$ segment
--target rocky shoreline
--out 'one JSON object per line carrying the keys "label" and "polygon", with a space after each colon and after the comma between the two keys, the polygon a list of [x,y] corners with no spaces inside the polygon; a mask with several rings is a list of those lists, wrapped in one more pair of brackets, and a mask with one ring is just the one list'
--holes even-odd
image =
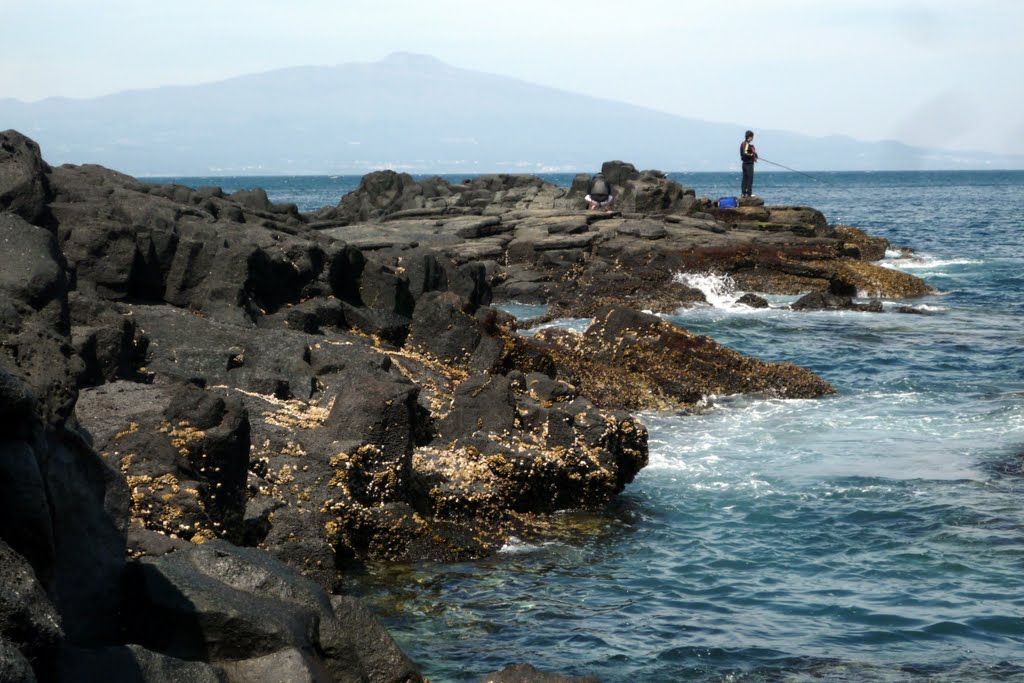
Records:
{"label": "rocky shoreline", "polygon": [[[510,537],[544,537],[547,516],[559,509],[602,508],[647,464],[647,432],[632,413],[643,410],[692,411],[709,395],[744,393],[809,399],[834,392],[828,383],[801,367],[748,358],[654,316],[704,299],[675,275],[693,271],[728,274],[745,290],[805,295],[793,309],[844,307],[881,310],[850,297],[911,298],[929,291],[921,280],[874,264],[890,245],[851,226],[830,226],[818,210],[745,201],[736,209],[721,209],[659,173],[609,161],[603,170],[618,191],[615,212],[583,211],[583,175],[567,190],[529,176],[493,175],[455,184],[385,171],[370,174],[336,206],[309,213],[269,201],[265,193],[149,184],[95,165],[49,167],[35,142],[12,130],[0,134],[0,424],[0,578],[0,681],[113,680],[164,681],[420,681],[421,674],[357,600],[338,594],[340,573],[367,562],[450,561],[485,557],[499,551]],[[584,334],[549,328],[529,338],[516,331],[521,324],[494,304],[512,302],[547,304],[548,316],[593,319]],[[519,665],[486,680],[544,680],[543,675]]]}

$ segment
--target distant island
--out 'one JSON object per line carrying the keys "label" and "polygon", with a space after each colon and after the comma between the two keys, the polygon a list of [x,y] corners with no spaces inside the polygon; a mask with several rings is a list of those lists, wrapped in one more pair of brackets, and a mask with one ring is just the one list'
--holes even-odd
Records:
{"label": "distant island", "polygon": [[[0,121],[33,137],[50,163],[96,163],[138,176],[357,174],[385,168],[414,173],[535,173],[592,170],[608,158],[633,159],[642,167],[673,171],[738,171],[737,147],[744,129],[751,125],[690,119],[606,99],[585,96],[501,76],[454,67],[429,56],[398,52],[378,62],[287,68],[205,84],[128,91],[91,99],[51,98],[29,103],[0,97]],[[1024,169],[1024,156],[915,147],[892,141],[865,142],[842,136],[814,137],[786,131],[757,130],[762,155],[801,170],[869,170]],[[694,92],[695,99],[715,94]]]}

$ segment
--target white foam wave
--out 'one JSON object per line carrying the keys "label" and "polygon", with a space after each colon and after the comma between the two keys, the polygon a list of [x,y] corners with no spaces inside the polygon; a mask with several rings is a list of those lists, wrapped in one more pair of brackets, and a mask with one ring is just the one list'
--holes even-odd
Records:
{"label": "white foam wave", "polygon": [[738,290],[735,282],[730,276],[718,274],[711,272],[677,272],[673,277],[674,281],[699,290],[703,293],[709,305],[715,308],[727,309],[748,308],[736,306],[736,301],[745,293]]}
{"label": "white foam wave", "polygon": [[901,270],[924,270],[939,269],[952,266],[971,265],[979,265],[985,262],[981,260],[968,258],[942,258],[925,255],[916,255],[908,256],[897,253],[894,258],[889,258],[890,254],[886,253],[887,258],[880,263],[885,267]]}
{"label": "white foam wave", "polygon": [[593,318],[579,319],[556,319],[527,329],[519,330],[520,335],[526,337],[531,337],[541,330],[551,328],[558,328],[565,329],[582,333],[593,323]]}
{"label": "white foam wave", "polygon": [[887,306],[886,309],[893,309],[905,306],[911,309],[931,313],[944,312],[950,309],[946,308],[948,307],[926,304],[911,305],[901,304],[892,304],[891,306]]}
{"label": "white foam wave", "polygon": [[990,451],[995,443],[1017,442],[1024,429],[1021,410],[1009,411],[998,405],[980,414],[973,408],[914,391],[896,389],[846,394],[818,400],[740,399],[719,402],[705,414],[683,416],[643,413],[643,420],[649,431],[650,461],[639,477],[675,481],[694,490],[749,490],[759,495],[768,494],[783,481],[852,476],[898,480],[917,479],[975,479],[981,476],[975,462],[979,454]]}
{"label": "white foam wave", "polygon": [[532,552],[540,549],[540,547],[526,542],[514,536],[510,536],[508,540],[498,552],[505,554],[522,554]]}

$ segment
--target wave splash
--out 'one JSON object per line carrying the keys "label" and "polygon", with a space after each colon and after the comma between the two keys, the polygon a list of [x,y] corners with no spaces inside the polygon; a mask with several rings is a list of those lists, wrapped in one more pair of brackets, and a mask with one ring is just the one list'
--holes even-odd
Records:
{"label": "wave splash", "polygon": [[887,250],[885,259],[879,263],[884,267],[901,270],[938,270],[950,267],[983,265],[984,261],[975,258],[957,257],[943,258],[926,254],[907,254],[893,250]]}
{"label": "wave splash", "polygon": [[736,310],[747,307],[738,306],[736,302],[745,292],[739,290],[734,280],[730,276],[709,272],[678,272],[674,274],[673,281],[701,291],[704,295],[709,305],[715,308],[729,310]]}

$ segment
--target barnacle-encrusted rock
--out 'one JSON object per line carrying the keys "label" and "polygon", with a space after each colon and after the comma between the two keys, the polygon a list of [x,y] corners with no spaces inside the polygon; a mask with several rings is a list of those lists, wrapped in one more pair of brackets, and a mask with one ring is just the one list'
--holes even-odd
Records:
{"label": "barnacle-encrusted rock", "polygon": [[704,336],[695,335],[655,316],[620,307],[603,309],[583,334],[561,330],[543,330],[534,339],[554,358],[562,373],[584,393],[601,405],[629,410],[670,410],[691,408],[710,396],[744,393],[755,393],[782,398],[812,398],[835,392],[832,386],[810,371],[788,363],[769,363],[741,355]]}

